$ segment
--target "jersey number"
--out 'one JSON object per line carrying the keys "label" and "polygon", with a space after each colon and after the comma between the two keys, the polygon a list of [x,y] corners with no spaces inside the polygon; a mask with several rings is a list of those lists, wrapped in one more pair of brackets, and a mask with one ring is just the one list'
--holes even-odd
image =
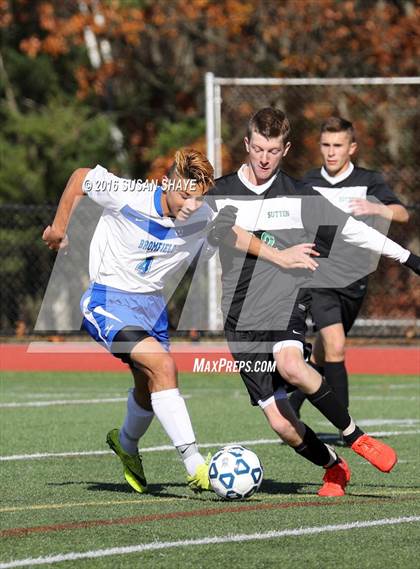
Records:
{"label": "jersey number", "polygon": [[148,257],[145,259],[136,266],[136,271],[141,274],[143,274],[147,273],[150,269],[151,264],[153,260],[153,257]]}

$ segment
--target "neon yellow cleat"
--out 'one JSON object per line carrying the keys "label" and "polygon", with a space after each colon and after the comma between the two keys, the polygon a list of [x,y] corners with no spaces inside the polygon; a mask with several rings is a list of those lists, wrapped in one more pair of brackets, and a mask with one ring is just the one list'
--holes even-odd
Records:
{"label": "neon yellow cleat", "polygon": [[131,455],[124,451],[119,440],[119,429],[114,429],[108,432],[106,440],[107,443],[111,449],[120,459],[124,468],[124,476],[129,485],[138,493],[147,493],[147,482],[144,473],[141,456],[139,454]]}
{"label": "neon yellow cleat", "polygon": [[204,463],[199,465],[196,469],[195,474],[187,477],[187,481],[190,488],[195,492],[200,492],[204,491],[211,490],[210,482],[209,477],[209,465],[211,458],[211,454],[209,453]]}

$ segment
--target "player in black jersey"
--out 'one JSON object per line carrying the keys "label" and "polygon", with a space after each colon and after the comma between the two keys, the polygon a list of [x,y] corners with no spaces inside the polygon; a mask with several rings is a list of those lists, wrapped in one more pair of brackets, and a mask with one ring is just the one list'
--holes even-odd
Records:
{"label": "player in black jersey", "polygon": [[[355,425],[348,412],[322,377],[304,361],[305,319],[309,303],[306,292],[298,295],[300,289],[309,285],[308,277],[300,271],[286,271],[265,261],[223,246],[219,251],[222,267],[222,306],[225,334],[234,357],[241,365],[241,374],[253,404],[261,407],[272,428],[299,453],[316,464],[333,467],[326,470],[324,480],[327,486],[331,482],[344,493],[346,475],[339,462],[328,464],[324,447],[309,428],[297,419],[288,402],[285,388],[287,384],[301,389],[328,420],[342,431],[347,444],[381,471],[390,472],[397,460],[395,452],[389,447],[365,434]],[[243,227],[269,245],[281,249],[303,242],[313,241],[319,227],[334,228],[342,240],[362,248],[373,250],[406,264],[419,273],[419,258],[371,228],[338,209],[309,186],[295,180],[280,170],[280,162],[290,148],[288,137],[290,129],[287,119],[282,111],[266,108],[259,111],[251,118],[245,143],[248,155],[246,163],[239,170],[216,181],[216,187],[209,193],[216,211],[229,204],[238,209],[236,225]],[[349,275],[343,277],[334,265],[335,254],[326,261],[328,277],[335,284],[344,278],[344,285],[350,282]],[[278,370],[273,373],[258,372],[255,363],[274,359]],[[358,274],[358,267],[354,266],[351,275]]]}
{"label": "player in black jersey", "polygon": [[[380,173],[355,166],[351,160],[358,148],[352,123],[340,117],[330,117],[321,125],[320,148],[324,166],[310,171],[305,175],[304,180],[340,209],[357,217],[362,216],[365,221],[368,215],[372,221],[377,221],[377,217],[405,224],[409,218],[408,212],[389,187]],[[311,313],[318,332],[310,362],[325,378],[328,384],[332,387],[340,401],[345,407],[349,407],[348,377],[345,365],[345,345],[346,337],[356,318],[366,294],[368,277],[364,276],[343,288],[316,288],[312,290],[312,302]],[[298,413],[306,396],[297,389],[289,398],[294,410]],[[349,256],[344,254],[341,260],[345,271]],[[354,254],[358,256],[358,251],[354,247]]]}

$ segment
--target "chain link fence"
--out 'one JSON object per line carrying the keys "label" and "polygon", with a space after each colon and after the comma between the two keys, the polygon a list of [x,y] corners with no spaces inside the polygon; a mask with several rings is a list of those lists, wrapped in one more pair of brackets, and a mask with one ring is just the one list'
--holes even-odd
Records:
{"label": "chain link fence", "polygon": [[[78,236],[76,240],[72,237],[68,254],[61,258],[47,248],[41,239],[42,231],[54,216],[55,206],[36,206],[2,205],[0,209],[0,247],[1,309],[0,334],[4,336],[22,336],[35,333],[54,333],[58,328],[56,323],[60,322],[59,333],[79,334],[81,315],[78,307],[81,294],[88,284],[88,245],[92,231],[92,223],[88,224],[83,217],[79,220],[79,229],[72,234]],[[371,277],[369,291],[359,319],[353,329],[353,335],[362,336],[415,337],[419,302],[419,288],[415,275],[411,275],[405,268],[386,260],[382,260],[377,271]],[[190,273],[177,286],[169,304],[170,319],[174,329],[189,289]],[[203,312],[202,320],[206,320],[204,297],[208,292],[204,282],[201,290],[193,305],[195,313]],[[399,241],[408,243],[415,233],[400,227],[393,230],[393,237]],[[40,310],[44,297],[47,298],[45,314]],[[419,220],[419,210],[413,210],[418,226]],[[61,274],[61,281],[54,278],[54,274]],[[189,335],[185,330],[177,335]],[[206,278],[204,273],[199,279]]]}
{"label": "chain link fence", "polygon": [[[41,239],[43,230],[52,220],[56,210],[55,206],[0,205],[0,260],[1,298],[0,335],[19,337],[30,335],[79,335],[82,321],[80,300],[89,283],[89,245],[102,209],[90,200],[84,200],[83,205],[76,210],[68,229],[69,245],[57,254],[49,250]],[[191,330],[180,322],[182,313],[187,323],[193,320],[199,326],[207,321],[206,304],[202,302],[207,295],[207,271],[204,265],[196,268],[183,269],[171,276],[166,285],[170,327],[175,335],[193,338],[197,335],[196,329]],[[187,297],[189,310],[193,313],[193,319],[184,308]]]}
{"label": "chain link fence", "polygon": [[52,221],[56,207],[51,206],[19,205],[0,205],[0,272],[1,294],[0,333],[4,335],[14,335],[21,336],[32,331],[53,266],[55,254],[50,251],[41,240],[42,230]]}
{"label": "chain link fence", "polygon": [[[419,229],[420,225],[419,193],[420,171],[420,150],[416,134],[420,129],[420,111],[417,103],[419,84],[337,85],[244,85],[223,80],[212,92],[213,122],[209,129],[210,150],[218,175],[237,169],[244,159],[243,141],[249,116],[261,106],[274,105],[285,110],[292,123],[292,147],[283,166],[287,172],[298,177],[311,168],[320,164],[318,137],[320,124],[327,116],[337,113],[351,120],[356,128],[359,146],[357,164],[381,171],[395,192],[410,209],[411,219],[408,225],[391,226],[390,237],[416,252],[420,251]],[[40,309],[54,266],[56,255],[47,249],[41,239],[43,229],[53,218],[55,206],[1,205],[0,210],[0,260],[1,298],[0,335],[20,335],[33,333]],[[352,335],[414,337],[419,316],[420,290],[416,277],[399,264],[383,259],[370,281],[369,291]],[[60,290],[49,287],[51,296],[56,302],[55,310],[63,315],[69,305],[73,308],[67,329],[78,333],[80,313],[76,309],[81,292],[87,286],[87,258],[89,235],[76,230],[77,240],[68,257],[67,296],[60,297]],[[207,294],[214,297],[219,281],[209,281],[202,289],[206,291],[195,300],[195,311],[203,314],[203,320],[209,320],[218,307],[204,301]],[[169,304],[171,321],[176,324],[188,287],[188,275]],[[54,331],[54,323],[44,319],[41,328]],[[80,228],[87,224],[81,219]]]}
{"label": "chain link fence", "polygon": [[[292,130],[291,137],[292,146],[282,166],[287,173],[299,178],[309,170],[322,164],[319,149],[319,130],[324,118],[337,114],[350,120],[354,123],[359,148],[355,161],[357,165],[382,172],[386,180],[395,193],[409,209],[412,218],[407,225],[392,225],[389,236],[416,253],[420,252],[419,228],[420,224],[420,148],[417,142],[420,125],[420,109],[418,105],[420,78],[358,79],[347,80],[261,79],[216,78],[209,73],[206,79],[207,107],[207,140],[209,157],[213,160],[218,176],[237,170],[245,159],[244,138],[249,118],[257,110],[265,106],[274,106],[285,111],[291,123]],[[351,335],[380,336],[414,336],[418,331],[420,292],[416,277],[400,266],[386,259],[382,259],[377,270],[370,278],[369,292]],[[221,280],[215,277],[215,285]]]}

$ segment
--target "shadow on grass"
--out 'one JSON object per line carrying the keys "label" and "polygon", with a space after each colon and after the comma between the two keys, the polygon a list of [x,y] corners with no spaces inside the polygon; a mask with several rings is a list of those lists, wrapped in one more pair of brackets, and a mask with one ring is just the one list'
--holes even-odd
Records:
{"label": "shadow on grass", "polygon": [[299,491],[308,486],[319,486],[319,484],[304,483],[286,482],[281,482],[270,479],[264,479],[262,483],[259,491],[263,493],[270,494],[299,494]]}
{"label": "shadow on grass", "polygon": [[325,443],[330,444],[341,447],[345,447],[347,446],[342,439],[338,434],[339,433],[331,433],[318,432],[317,437]]}
{"label": "shadow on grass", "polygon": [[133,491],[127,484],[123,483],[110,483],[91,481],[67,481],[58,483],[55,482],[47,483],[47,486],[60,487],[76,485],[82,486],[86,486],[86,489],[90,491],[100,491],[115,492],[129,494],[133,492]]}
{"label": "shadow on grass", "polygon": [[[350,448],[339,435],[338,433],[333,433],[317,432],[317,437],[325,443],[334,445],[339,447]],[[390,439],[392,437],[384,435],[379,438],[382,440]]]}
{"label": "shadow on grass", "polygon": [[[184,499],[186,498],[194,500],[202,501],[204,497],[207,498],[211,496],[207,493],[203,494],[193,494],[184,483],[156,483],[154,484],[148,484],[148,491],[146,495],[151,496],[158,496],[164,498],[175,498]],[[142,495],[136,492],[126,483],[112,483],[96,481],[68,481],[59,483],[53,482],[47,483],[47,486],[60,487],[75,485],[84,486],[87,491],[96,492],[112,492],[122,494],[138,495],[140,500]],[[188,494],[177,494],[170,491],[177,488],[183,490]],[[212,499],[215,495],[211,495]]]}
{"label": "shadow on grass", "polygon": [[[308,492],[308,488],[312,487],[317,490],[313,493],[313,497],[317,497],[317,491],[321,486],[321,481],[317,482],[306,482],[302,483],[288,482],[280,482],[269,479],[264,479],[259,492],[270,495],[289,495],[291,494],[305,496],[311,495],[312,497],[312,491]],[[394,489],[401,490],[401,486],[374,484],[363,484],[358,491],[357,487],[348,486],[346,493],[346,497],[361,498],[371,498],[377,500],[382,500],[386,501],[399,499],[395,494],[386,494],[386,491]],[[404,486],[404,490],[415,490],[419,487],[414,485],[412,486]],[[383,494],[375,493],[370,493],[368,489],[375,489],[383,491]],[[406,497],[400,499],[410,499]]]}

